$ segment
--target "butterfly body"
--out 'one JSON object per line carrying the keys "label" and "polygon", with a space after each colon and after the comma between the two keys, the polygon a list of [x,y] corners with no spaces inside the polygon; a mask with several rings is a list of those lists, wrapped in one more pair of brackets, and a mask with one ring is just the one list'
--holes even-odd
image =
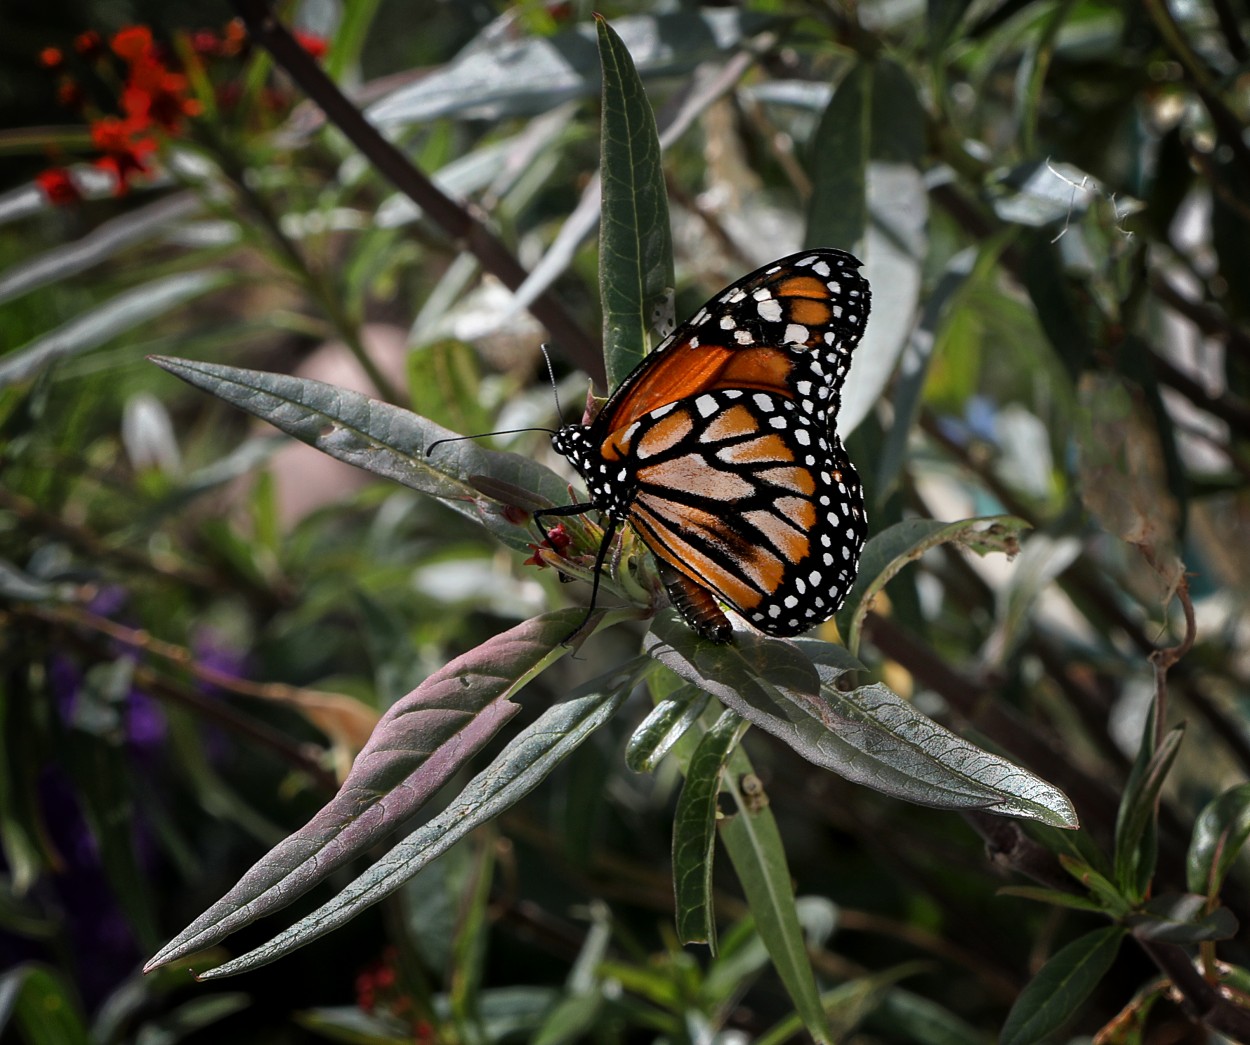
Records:
{"label": "butterfly body", "polygon": [[625,379],[589,424],[563,426],[551,441],[586,480],[591,502],[538,513],[556,516],[598,508],[609,520],[596,566],[601,568],[608,543],[618,526],[629,523],[661,563],[661,573],[675,605],[695,630],[714,641],[728,641],[732,631],[715,599],[729,603],[759,629],[774,635],[796,635],[833,616],[853,582],[867,529],[862,488],[835,430],[841,387],[867,318],[871,294],[854,258],[843,251],[816,248],[773,263],[727,287],[670,336]]}

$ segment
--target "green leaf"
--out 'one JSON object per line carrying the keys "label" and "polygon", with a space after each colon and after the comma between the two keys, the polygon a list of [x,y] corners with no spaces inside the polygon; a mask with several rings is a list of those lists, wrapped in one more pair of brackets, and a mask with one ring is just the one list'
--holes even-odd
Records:
{"label": "green leaf", "polygon": [[1073,295],[1068,279],[1060,266],[1056,247],[1045,232],[1034,232],[1028,239],[1024,256],[1023,281],[1036,310],[1039,321],[1058,358],[1062,361],[1070,376],[1074,381],[1089,364],[1093,351],[1082,310]]}
{"label": "green leaf", "polygon": [[202,209],[203,203],[194,192],[182,192],[127,211],[120,216],[100,224],[76,241],[56,247],[14,265],[0,274],[0,304],[47,285],[59,282],[109,260],[124,250],[166,233],[171,225],[193,216]]}
{"label": "green leaf", "polygon": [[408,352],[408,380],[414,412],[454,431],[472,434],[486,431],[491,423],[491,415],[482,403],[481,374],[478,352],[464,341],[442,340],[423,345]]}
{"label": "green leaf", "polygon": [[1218,894],[1224,880],[1236,861],[1250,833],[1250,783],[1242,783],[1231,788],[1206,805],[1195,822],[1187,855],[1186,865],[1188,889],[1214,898]]}
{"label": "green leaf", "polygon": [[[881,1036],[891,1040],[914,1042],[918,1045],[967,1045],[986,1040],[986,1036],[939,1003],[898,987],[888,993],[874,1017],[872,1027]],[[958,1004],[957,998],[951,998],[953,1004]]]}
{"label": "green leaf", "polygon": [[714,956],[716,952],[715,914],[712,897],[712,869],[717,816],[717,802],[722,776],[730,754],[747,727],[739,715],[726,710],[701,739],[686,770],[686,778],[674,814],[672,851],[677,930],[680,943],[706,943]]}
{"label": "green leaf", "polygon": [[336,81],[342,80],[345,75],[358,68],[365,41],[381,0],[355,0],[338,8],[339,19],[328,39],[329,51],[325,58],[326,73]]}
{"label": "green leaf", "polygon": [[868,225],[867,174],[870,142],[873,65],[860,61],[842,78],[822,116],[813,139],[811,168],[813,188],[804,243],[809,246],[835,245],[855,252],[863,239]]}
{"label": "green leaf", "polygon": [[222,898],[156,954],[145,967],[148,971],[215,943],[237,929],[288,904],[404,822],[521,709],[512,699],[527,683],[569,651],[560,644],[584,611],[574,609],[551,613],[519,625],[447,664],[394,704],[380,720],[337,795],[302,828],[274,847]]}
{"label": "green leaf", "polygon": [[948,523],[936,520],[910,519],[894,524],[868,541],[861,555],[856,582],[837,616],[838,628],[849,650],[857,653],[863,622],[877,594],[908,564],[932,548],[945,543],[958,543],[982,555],[996,551],[1013,554],[1019,549],[1019,534],[1031,526],[1020,518],[1002,515],[977,518]]}
{"label": "green leaf", "polygon": [[[914,961],[871,974],[858,976],[821,995],[820,1001],[833,1026],[834,1040],[840,1042],[850,1040],[857,1027],[883,1004],[899,980],[929,971],[929,963]],[[756,1045],[778,1045],[791,1040],[798,1029],[796,1018],[792,1015],[757,1039]]]}
{"label": "green leaf", "polygon": [[546,468],[520,455],[487,451],[469,441],[446,443],[427,456],[426,447],[456,434],[406,410],[342,388],[309,379],[167,357],[152,357],[152,361],[189,383],[211,393],[336,458],[444,501],[449,507],[477,521],[510,546],[525,550],[534,537],[525,515],[481,493],[480,475],[523,492],[537,506],[567,501],[567,482]]}
{"label": "green leaf", "polygon": [[0,975],[0,1032],[14,1022],[26,1045],[88,1045],[90,1038],[72,996],[72,991],[56,972],[27,962]]}
{"label": "green leaf", "polygon": [[481,985],[492,918],[490,908],[497,840],[492,832],[483,830],[467,891],[456,914],[447,979],[450,984],[449,1001],[453,1016],[461,1026],[468,1027],[474,1022],[476,1001]]}
{"label": "green leaf", "polygon": [[[1144,743],[1129,777],[1117,816],[1115,843],[1115,881],[1126,895],[1135,900],[1147,894],[1157,858],[1157,800],[1167,774],[1178,752],[1184,733],[1184,726],[1178,726],[1169,731],[1158,750],[1145,762],[1141,756],[1153,745]],[[1153,729],[1154,716],[1152,711],[1146,729]]]}
{"label": "green leaf", "polygon": [[1062,868],[1090,891],[1102,909],[1117,919],[1127,916],[1132,907],[1132,901],[1127,897],[1104,875],[1083,859],[1060,853],[1058,858]]}
{"label": "green leaf", "polygon": [[1239,925],[1237,917],[1227,908],[1219,906],[1209,911],[1207,899],[1203,894],[1167,894],[1153,897],[1142,910],[1127,917],[1125,921],[1136,938],[1189,946],[1202,942],[1232,939],[1238,932]]}
{"label": "green leaf", "polygon": [[654,116],[627,48],[601,16],[597,20],[599,53],[603,71],[601,155],[602,207],[600,230],[600,293],[603,310],[603,341],[608,383],[612,389],[641,361],[649,345],[649,333],[675,284],[667,196]]}
{"label": "green leaf", "polygon": [[[600,84],[600,67],[592,45],[596,29],[585,22],[549,37],[499,35],[494,26],[447,65],[404,86],[371,106],[366,113],[374,124],[428,124],[439,117],[468,114],[477,119],[495,119],[509,115],[545,113],[567,99],[591,96]],[[723,8],[615,18],[613,26],[637,66],[646,76],[682,77],[696,66],[739,47],[745,38],[774,24],[775,18],[755,12]]]}
{"label": "green leaf", "polygon": [[976,251],[966,250],[958,253],[949,261],[936,286],[927,298],[919,321],[909,338],[900,361],[900,371],[891,400],[894,410],[894,418],[877,464],[876,499],[882,503],[894,488],[907,457],[909,440],[919,415],[923,392],[937,339],[936,334],[959,291],[965,284],[976,260]]}
{"label": "green leaf", "polygon": [[53,362],[87,352],[142,324],[166,314],[194,299],[229,284],[235,277],[222,272],[202,271],[167,276],[126,291],[42,336],[0,358],[0,389],[28,379]]}
{"label": "green leaf", "polygon": [[1013,896],[1067,908],[1097,913],[1104,913],[1104,908],[1102,904],[1090,898],[1058,890],[1039,887],[1015,886],[999,888],[997,895]]}
{"label": "green leaf", "polygon": [[742,782],[754,776],[743,754],[733,761],[727,788],[737,807],[737,813],[719,822],[720,834],[740,882],[758,932],[781,979],[809,1033],[819,1042],[834,1041],[819,995],[797,911],[785,851],[775,819],[767,805],[743,793]]}
{"label": "green leaf", "polygon": [[1087,999],[1114,963],[1124,932],[1118,925],[1091,932],[1067,945],[1053,956],[1019,995],[1006,1020],[999,1040],[1001,1045],[1028,1045],[1041,1041],[1064,1025]]}
{"label": "green leaf", "polygon": [[636,773],[651,772],[673,746],[699,717],[706,706],[709,698],[707,693],[693,686],[686,686],[659,702],[637,728],[627,743],[625,758],[627,766]]}
{"label": "green leaf", "polygon": [[645,659],[639,658],[580,687],[570,699],[549,708],[524,730],[436,816],[408,836],[333,899],[263,945],[201,975],[201,979],[218,979],[269,963],[346,923],[362,910],[384,898],[479,825],[495,818],[531,791],[622,704],[645,669]]}
{"label": "green leaf", "polygon": [[[150,889],[135,847],[134,824],[137,810],[131,791],[129,764],[132,757],[126,748],[74,729],[66,739],[66,763],[71,769],[84,816],[90,828],[107,881],[141,947],[153,947],[159,938]],[[124,707],[125,697],[131,686],[131,663],[123,658],[116,663],[124,671],[108,673],[117,676],[121,691],[110,696],[115,710]],[[89,691],[99,685],[102,665],[96,665],[87,675],[76,697],[79,709],[102,697]]]}
{"label": "green leaf", "polygon": [[927,0],[926,11],[926,28],[925,41],[930,55],[936,58],[943,55],[946,45],[954,34],[967,10],[971,6],[972,0]]}
{"label": "green leaf", "polygon": [[738,632],[735,645],[717,645],[698,639],[671,614],[658,616],[643,645],[648,653],[682,678],[700,687],[810,761],[855,782],[915,803],[953,809],[979,808],[1068,828],[1078,826],[1070,801],[1057,789],[1007,760],[979,748],[938,725],[879,683],[844,693],[833,687],[842,671],[809,661],[795,645]]}
{"label": "green leaf", "polygon": [[574,994],[563,998],[543,1022],[537,1033],[530,1040],[536,1045],[563,1045],[568,1042],[578,1042],[586,1040],[604,1003],[602,995],[596,992]]}

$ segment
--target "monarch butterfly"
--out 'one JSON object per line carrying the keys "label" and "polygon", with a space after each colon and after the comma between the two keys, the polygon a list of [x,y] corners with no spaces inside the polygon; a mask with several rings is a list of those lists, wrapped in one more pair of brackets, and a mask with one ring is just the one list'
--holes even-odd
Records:
{"label": "monarch butterfly", "polygon": [[766,634],[790,637],[834,615],[854,581],[867,527],[862,487],[835,429],[842,386],[868,317],[871,294],[856,258],[842,250],[812,249],[772,262],[725,288],[671,334],[626,377],[589,424],[567,424],[553,433],[552,446],[584,476],[590,501],[538,511],[533,517],[547,538],[551,534],[541,519],[599,511],[608,519],[596,558],[591,607],[611,539],[621,525],[628,523],[656,557],[672,602],[695,632],[712,641],[730,642],[733,629],[716,600],[726,602]]}

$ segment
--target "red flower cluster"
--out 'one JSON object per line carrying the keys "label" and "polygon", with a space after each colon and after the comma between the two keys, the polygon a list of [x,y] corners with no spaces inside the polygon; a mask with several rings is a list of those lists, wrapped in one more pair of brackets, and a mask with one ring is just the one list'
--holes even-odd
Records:
{"label": "red flower cluster", "polygon": [[81,198],[81,193],[67,171],[62,168],[53,168],[44,171],[37,175],[35,181],[50,202],[57,206],[67,206],[78,202]]}
{"label": "red flower cluster", "polygon": [[[190,95],[186,76],[170,68],[147,26],[129,26],[118,31],[105,47],[104,39],[95,31],[82,32],[74,41],[74,51],[83,59],[99,66],[102,78],[120,80],[120,114],[103,114],[89,121],[91,141],[98,154],[94,165],[113,174],[117,196],[128,192],[132,178],[150,173],[149,158],[158,147],[156,133],[178,134],[185,120],[201,113],[200,103]],[[39,175],[36,180],[52,203],[64,206],[81,198],[66,170],[54,168]],[[85,106],[85,95],[77,80],[67,75],[62,78],[57,89],[58,99],[69,108],[80,109]],[[63,69],[63,55],[56,48],[47,48],[40,54],[40,64],[49,69]],[[109,64],[109,50],[121,62]]]}
{"label": "red flower cluster", "polygon": [[573,540],[562,524],[557,524],[548,531],[545,540],[540,544],[528,544],[533,553],[530,558],[524,561],[523,565],[533,565],[541,568],[547,565],[543,560],[540,553],[544,549],[549,549],[563,556]]}
{"label": "red flower cluster", "polygon": [[367,1013],[374,1013],[380,1010],[410,1024],[414,1045],[426,1045],[435,1041],[434,1029],[428,1021],[414,1015],[412,997],[399,986],[396,968],[397,950],[393,945],[384,951],[381,958],[372,963],[357,975],[355,983],[358,1008]]}
{"label": "red flower cluster", "polygon": [[[113,175],[117,196],[128,192],[132,178],[150,173],[150,157],[159,147],[161,136],[176,136],[184,132],[186,120],[202,115],[202,102],[193,96],[187,74],[175,66],[169,50],[155,41],[149,27],[138,25],[122,28],[107,41],[93,29],[80,34],[73,41],[74,52],[83,60],[94,65],[100,79],[117,85],[118,112],[101,114],[90,119],[90,137],[98,154],[93,163]],[[238,20],[229,23],[221,34],[205,29],[184,35],[178,49],[191,64],[200,59],[237,57],[247,49],[246,31]],[[39,175],[35,180],[51,202],[59,206],[76,202],[81,197],[67,170],[53,167]],[[57,90],[58,101],[79,112],[86,108],[86,94],[75,78],[62,74]],[[48,70],[63,71],[66,59],[60,49],[49,47],[40,52],[39,63]],[[326,41],[309,33],[295,34],[308,52],[318,58],[326,53]]]}

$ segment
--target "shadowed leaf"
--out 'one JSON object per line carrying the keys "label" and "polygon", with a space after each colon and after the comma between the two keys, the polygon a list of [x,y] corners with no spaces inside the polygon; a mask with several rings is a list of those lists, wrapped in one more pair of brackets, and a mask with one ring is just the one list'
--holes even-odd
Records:
{"label": "shadowed leaf", "polygon": [[681,943],[706,943],[716,955],[716,931],[712,895],[713,848],[716,835],[717,800],[722,775],[732,750],[747,727],[740,716],[727,710],[702,737],[687,767],[686,778],[674,815],[672,852],[677,931]]}
{"label": "shadowed leaf", "polygon": [[1124,930],[1116,925],[1090,933],[1070,943],[1055,954],[1021,993],[1008,1016],[1000,1037],[1000,1045],[1029,1045],[1043,1040],[1072,1018],[1111,967],[1119,950]]}

